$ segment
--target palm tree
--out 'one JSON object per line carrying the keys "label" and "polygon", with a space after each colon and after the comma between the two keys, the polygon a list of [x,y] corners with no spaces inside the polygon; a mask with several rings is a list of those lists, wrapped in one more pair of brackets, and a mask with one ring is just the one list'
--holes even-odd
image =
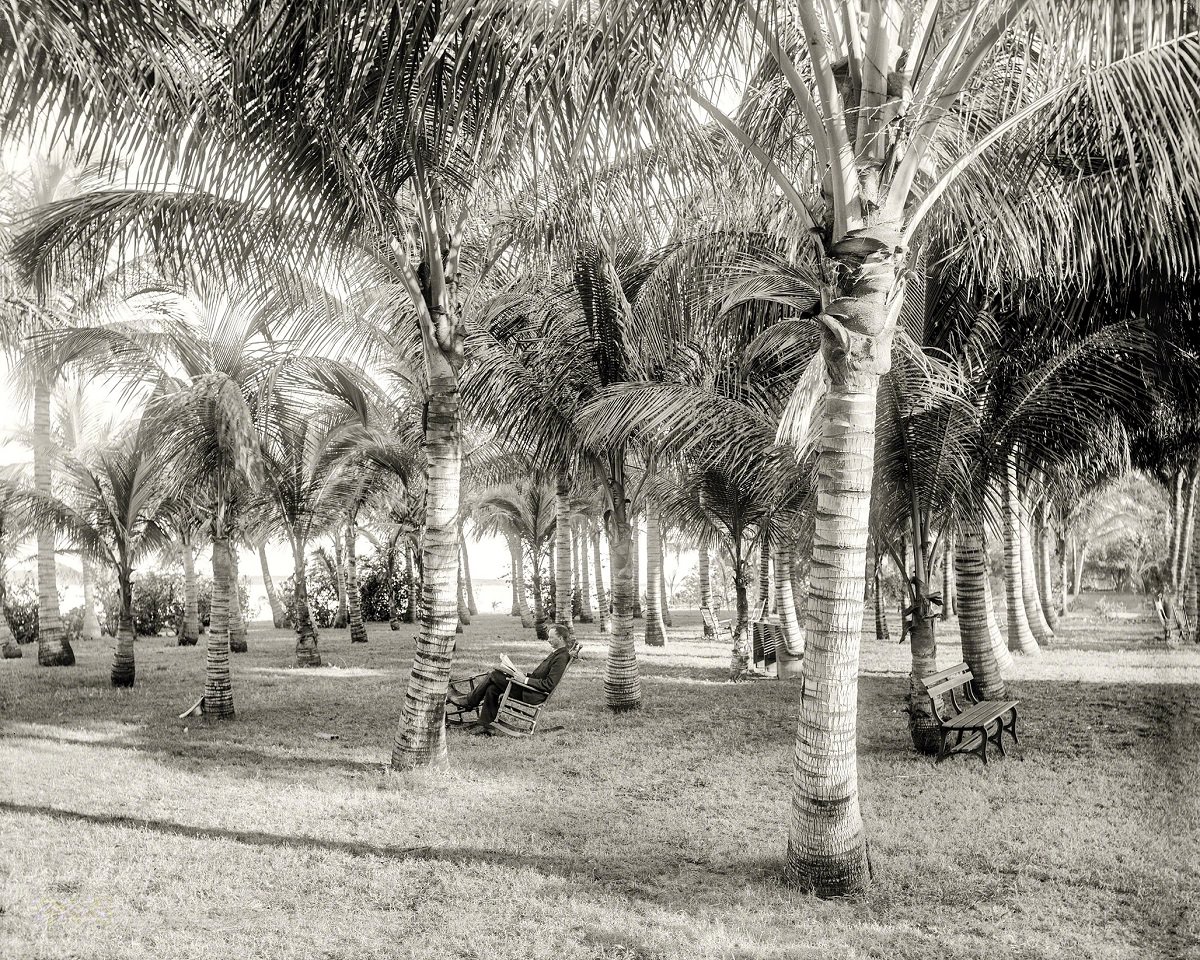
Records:
{"label": "palm tree", "polygon": [[161,551],[169,541],[158,520],[163,509],[162,464],[155,461],[150,453],[155,439],[136,424],[113,444],[96,450],[92,456],[65,452],[60,458],[59,484],[64,495],[47,498],[38,493],[26,494],[25,501],[36,525],[64,536],[77,550],[106,564],[116,575],[119,610],[116,653],[111,672],[112,686],[132,687],[135,679],[134,628],[132,616],[133,570],[139,562]]}

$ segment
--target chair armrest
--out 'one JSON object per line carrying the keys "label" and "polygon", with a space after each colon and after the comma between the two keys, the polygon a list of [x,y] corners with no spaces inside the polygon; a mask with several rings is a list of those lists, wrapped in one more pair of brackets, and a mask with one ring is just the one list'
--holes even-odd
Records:
{"label": "chair armrest", "polygon": [[544,691],[521,682],[512,677],[509,677],[508,686],[516,686],[534,693],[543,694],[546,692]]}
{"label": "chair armrest", "polygon": [[456,692],[460,692],[457,688],[463,685],[467,685],[465,692],[473,691],[478,684],[490,676],[490,672],[485,672],[468,677],[451,679],[449,683],[449,690]]}

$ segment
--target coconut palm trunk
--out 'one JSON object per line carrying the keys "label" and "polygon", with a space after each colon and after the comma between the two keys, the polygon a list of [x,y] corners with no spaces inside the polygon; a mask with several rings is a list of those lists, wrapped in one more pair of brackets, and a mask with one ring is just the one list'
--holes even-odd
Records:
{"label": "coconut palm trunk", "polygon": [[579,562],[579,572],[580,620],[584,623],[593,623],[595,618],[592,601],[591,577],[589,551],[590,546],[586,532],[588,527],[585,521],[577,524],[574,542],[577,546],[577,554]]}
{"label": "coconut palm trunk", "polygon": [[478,616],[478,611],[470,569],[469,556],[465,539],[460,526],[459,535],[462,576],[468,613],[471,617]]}
{"label": "coconut palm trunk", "polygon": [[297,533],[290,534],[294,564],[293,591],[296,618],[295,629],[297,633],[297,641],[295,649],[295,667],[318,667],[323,664],[318,648],[318,635],[313,619],[308,595],[306,561],[306,543]]}
{"label": "coconut palm trunk", "polygon": [[87,640],[100,640],[102,632],[96,611],[95,588],[95,574],[93,566],[89,558],[82,557],[83,610],[82,639]]}
{"label": "coconut palm trunk", "polygon": [[749,663],[751,651],[750,618],[748,580],[745,569],[747,564],[737,551],[734,557],[735,617],[729,674],[731,680],[737,682],[749,676]]}
{"label": "coconut palm trunk", "polygon": [[942,595],[943,603],[941,617],[943,621],[948,620],[957,613],[957,592],[955,563],[956,541],[955,531],[949,530],[946,535],[942,559]]}
{"label": "coconut palm trunk", "polygon": [[520,618],[522,614],[521,609],[521,601],[518,588],[519,577],[518,572],[521,561],[520,555],[515,545],[518,540],[510,533],[506,533],[505,537],[508,545],[510,556],[510,576],[511,598],[510,616]]}
{"label": "coconut palm trunk", "polygon": [[1070,579],[1069,578],[1069,553],[1067,537],[1065,535],[1059,543],[1060,577],[1060,595],[1059,618],[1065,618],[1068,612],[1070,599],[1069,594]]}
{"label": "coconut palm trunk", "polygon": [[456,598],[459,569],[458,527],[462,454],[459,386],[456,373],[441,351],[426,349],[426,362],[430,372],[424,445],[426,457],[426,509],[422,545],[422,591],[420,607],[421,628],[391,756],[392,768],[405,769],[447,765],[448,761],[444,714],[458,619]]}
{"label": "coconut palm trunk", "polygon": [[632,601],[632,615],[634,619],[639,620],[643,618],[643,608],[641,599],[642,591],[640,549],[641,538],[640,521],[640,512],[634,512],[632,516],[631,527],[632,557],[632,582],[633,586]]}
{"label": "coconut palm trunk", "polygon": [[636,550],[634,531],[627,512],[627,502],[623,500],[623,491],[618,484],[608,519],[607,535],[609,551],[612,609],[609,646],[604,681],[607,706],[616,712],[640,708],[642,701],[639,666],[637,662],[633,629],[633,607],[636,583],[634,565]]}
{"label": "coconut palm trunk", "polygon": [[334,629],[343,629],[347,627],[349,618],[345,568],[342,544],[341,531],[335,529],[333,535],[334,557],[334,571],[338,604],[334,624]]}
{"label": "coconut palm trunk", "polygon": [[399,629],[400,620],[399,615],[399,601],[396,584],[396,542],[394,537],[389,539],[386,555],[387,590],[389,629],[394,631]]}
{"label": "coconut palm trunk", "polygon": [[915,749],[921,754],[935,754],[940,744],[939,726],[924,680],[937,672],[936,624],[937,620],[930,598],[930,535],[927,516],[920,511],[917,491],[913,489],[912,532],[911,542],[914,573],[910,581],[912,602],[910,638],[911,666],[907,702],[910,734]]}
{"label": "coconut palm trunk", "polygon": [[528,593],[524,576],[524,569],[523,544],[520,536],[513,532],[507,532],[506,537],[509,545],[514,599],[517,611],[516,615],[520,617],[522,627],[526,629],[532,628],[535,622],[530,610],[528,600]]}
{"label": "coconut palm trunk", "polygon": [[959,619],[963,656],[973,675],[976,688],[983,699],[1005,699],[1007,695],[1005,682],[1000,666],[997,662],[989,622],[990,597],[983,530],[981,522],[964,523],[955,551],[954,559],[959,590]]}
{"label": "coconut palm trunk", "polygon": [[[75,664],[75,657],[62,625],[57,587],[57,576],[54,531],[40,526],[36,536],[37,548],[38,619],[38,663],[42,666],[69,666]],[[51,461],[53,453],[50,420],[51,393],[49,384],[39,379],[34,389],[34,488],[38,496],[48,499],[52,496]]]}
{"label": "coconut palm trunk", "polygon": [[406,581],[407,587],[402,622],[409,623],[416,623],[416,608],[419,589],[414,569],[412,544],[406,542],[405,549]]}
{"label": "coconut palm trunk", "polygon": [[[712,595],[710,557],[707,546],[701,545],[698,551],[698,572],[701,609],[712,610]],[[703,622],[703,638],[708,639],[714,638],[715,634],[706,618]]]}
{"label": "coconut palm trunk", "polygon": [[357,528],[356,519],[352,514],[347,520],[345,535],[346,570],[348,609],[351,643],[367,643],[368,639],[363,617],[361,595],[357,565],[356,543],[357,537]]}
{"label": "coconut palm trunk", "polygon": [[646,503],[647,538],[646,561],[646,578],[647,582],[644,641],[649,646],[664,646],[666,641],[666,629],[662,614],[662,595],[661,588],[663,551],[659,503],[654,497],[648,497]]}
{"label": "coconut palm trunk", "polygon": [[1017,503],[1017,516],[1020,539],[1021,559],[1021,599],[1030,628],[1039,646],[1053,642],[1053,634],[1044,615],[1038,589],[1033,547],[1033,539],[1028,508],[1022,497]]}
{"label": "coconut palm trunk", "polygon": [[883,557],[881,553],[877,551],[873,578],[874,584],[874,606],[876,639],[881,642],[890,642],[890,630],[888,624],[882,569]]}
{"label": "coconut palm trunk", "polygon": [[866,555],[874,460],[876,401],[879,375],[890,366],[890,342],[901,291],[894,288],[901,264],[891,254],[900,244],[890,234],[879,251],[854,266],[849,287],[850,295],[826,306],[822,348],[829,379],[818,449],[816,511],[806,631],[805,666],[796,736],[786,873],[788,882],[823,896],[848,894],[865,888],[870,876],[858,794],[856,739],[858,666],[864,608]]}
{"label": "coconut palm trunk", "polygon": [[237,547],[231,544],[230,549],[230,565],[231,585],[229,597],[229,642],[231,652],[236,653],[248,652],[247,629],[241,602],[239,561]]}
{"label": "coconut palm trunk", "polygon": [[985,573],[983,584],[985,599],[985,612],[989,635],[991,639],[993,653],[1002,675],[1006,676],[1012,671],[1014,664],[1005,633],[1001,628],[995,612],[995,608],[991,574],[987,564],[986,552],[984,557]]}
{"label": "coconut palm trunk", "polygon": [[1003,510],[1005,549],[1005,593],[1008,629],[1008,645],[1010,650],[1028,655],[1036,655],[1040,650],[1029,623],[1023,598],[1021,531],[1020,515],[1021,506],[1017,481],[1017,470],[1015,454],[1010,454],[1006,465],[1005,482],[1005,494]]}
{"label": "coconut palm trunk", "polygon": [[592,533],[590,537],[592,554],[593,572],[595,581],[596,603],[597,612],[602,624],[606,624],[611,608],[611,601],[605,589],[601,559],[601,537],[598,530]]}
{"label": "coconut palm trunk", "polygon": [[665,573],[665,552],[663,548],[665,537],[660,524],[660,574],[659,578],[660,610],[664,625],[669,628],[673,626],[668,600],[667,584]]}
{"label": "coconut palm trunk", "polygon": [[258,552],[264,588],[272,614],[272,621],[275,629],[283,629],[288,626],[286,612],[270,572],[265,543],[259,543]]}
{"label": "coconut palm trunk", "polygon": [[533,614],[535,634],[538,638],[544,640],[549,636],[548,631],[543,592],[544,586],[541,564],[541,549],[539,547],[532,552],[531,581],[533,596]]}
{"label": "coconut palm trunk", "polygon": [[578,525],[573,520],[571,528],[571,549],[572,583],[571,608],[573,619],[582,621],[582,608],[581,577],[580,571]]}
{"label": "coconut palm trunk", "polygon": [[229,599],[231,584],[230,542],[227,537],[213,537],[213,585],[206,657],[206,671],[203,701],[203,714],[216,719],[232,718],[235,714],[230,668],[229,629]]}
{"label": "coconut palm trunk", "polygon": [[456,625],[456,633],[462,633],[465,626],[470,625],[471,621],[471,616],[465,595],[464,584],[464,580],[460,561],[459,571],[457,576],[456,589],[456,600],[458,617],[458,621]]}
{"label": "coconut palm trunk", "polygon": [[564,469],[559,469],[556,480],[555,576],[554,600],[555,604],[554,617],[556,623],[570,632],[572,625],[572,594],[571,510],[570,505],[571,481],[570,474]]}
{"label": "coconut palm trunk", "polygon": [[775,561],[775,603],[778,613],[783,641],[783,648],[777,650],[777,671],[780,678],[800,676],[803,670],[804,636],[799,621],[793,592],[792,561],[794,545],[781,544],[776,548]]}
{"label": "coconut palm trunk", "polygon": [[760,551],[757,590],[755,605],[756,616],[766,618],[770,611],[771,590],[771,572],[770,568],[771,546],[769,539],[764,535]]}
{"label": "coconut palm trunk", "polygon": [[195,559],[190,542],[180,545],[184,574],[184,612],[182,628],[178,641],[178,645],[185,646],[197,645],[200,633],[199,602],[199,591],[195,565]]}
{"label": "coconut palm trunk", "polygon": [[135,635],[132,610],[131,570],[123,569],[118,572],[118,601],[119,605],[118,626],[113,664],[110,673],[110,679],[112,687],[133,687],[135,682]]}
{"label": "coconut palm trunk", "polygon": [[1043,615],[1052,634],[1056,628],[1058,617],[1054,597],[1053,575],[1054,567],[1050,544],[1051,531],[1049,527],[1048,506],[1044,503],[1036,536],[1036,544],[1038,551],[1039,597]]}

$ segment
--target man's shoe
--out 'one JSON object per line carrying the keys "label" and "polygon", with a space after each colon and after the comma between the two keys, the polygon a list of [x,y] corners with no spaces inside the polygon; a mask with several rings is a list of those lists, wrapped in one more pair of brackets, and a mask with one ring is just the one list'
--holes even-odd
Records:
{"label": "man's shoe", "polygon": [[468,731],[471,735],[484,736],[492,736],[492,729],[491,724],[486,724],[476,723],[469,728]]}

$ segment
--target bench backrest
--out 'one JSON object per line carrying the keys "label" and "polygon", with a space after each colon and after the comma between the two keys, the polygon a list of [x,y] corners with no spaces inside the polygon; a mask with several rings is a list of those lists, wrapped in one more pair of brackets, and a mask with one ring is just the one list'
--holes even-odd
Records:
{"label": "bench backrest", "polygon": [[714,634],[719,632],[719,625],[716,616],[710,608],[702,606],[701,611],[703,621],[710,629]]}
{"label": "bench backrest", "polygon": [[782,637],[782,627],[778,624],[760,620],[752,622],[751,626],[752,640],[752,658],[754,662],[762,661],[767,664],[775,662],[777,657],[777,649]]}
{"label": "bench backrest", "polygon": [[924,678],[924,684],[930,697],[937,697],[949,692],[960,688],[972,680],[973,676],[967,664],[964,662],[933,675]]}

